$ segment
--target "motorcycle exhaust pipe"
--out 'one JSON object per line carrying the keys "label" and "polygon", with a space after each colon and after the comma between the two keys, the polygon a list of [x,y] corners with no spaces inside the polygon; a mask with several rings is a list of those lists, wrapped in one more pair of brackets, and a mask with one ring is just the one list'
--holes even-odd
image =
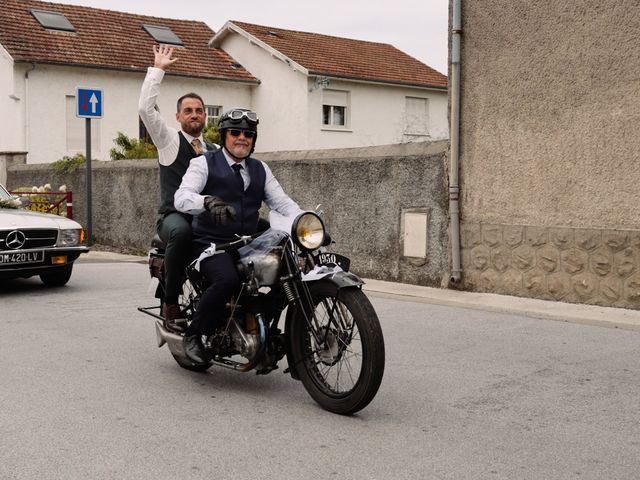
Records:
{"label": "motorcycle exhaust pipe", "polygon": [[159,349],[167,342],[169,348],[172,353],[183,352],[183,337],[174,333],[168,331],[163,325],[161,321],[156,321],[156,336]]}
{"label": "motorcycle exhaust pipe", "polygon": [[161,321],[157,320],[156,323],[156,335],[159,349],[166,343],[170,351],[178,363],[191,365],[195,365],[193,363],[186,355],[183,344],[183,337],[167,330]]}

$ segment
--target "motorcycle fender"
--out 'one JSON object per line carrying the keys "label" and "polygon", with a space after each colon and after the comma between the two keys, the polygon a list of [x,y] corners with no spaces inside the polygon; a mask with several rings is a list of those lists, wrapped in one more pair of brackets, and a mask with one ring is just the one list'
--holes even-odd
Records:
{"label": "motorcycle fender", "polygon": [[364,283],[358,276],[350,272],[339,271],[327,276],[326,276],[318,280],[306,282],[309,288],[313,288],[312,285],[317,284],[325,284],[330,285],[334,288],[336,293],[341,289],[352,287],[361,287]]}
{"label": "motorcycle fender", "polygon": [[[359,288],[365,283],[357,276],[349,272],[340,271],[333,274],[333,275],[324,277],[318,280],[306,282],[311,291],[314,285],[324,284],[329,285],[335,289],[335,295],[342,289],[349,288]],[[285,323],[285,338],[288,346],[290,341],[289,332],[291,332],[291,323],[293,320],[294,315],[293,314],[295,309],[291,308],[288,308]],[[299,380],[299,376],[297,372],[290,352],[290,348],[287,348],[286,353],[290,373],[293,379]]]}

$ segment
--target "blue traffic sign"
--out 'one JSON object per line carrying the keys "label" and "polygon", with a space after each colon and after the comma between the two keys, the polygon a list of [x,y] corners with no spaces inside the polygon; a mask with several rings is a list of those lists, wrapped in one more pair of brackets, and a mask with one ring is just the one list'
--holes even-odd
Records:
{"label": "blue traffic sign", "polygon": [[103,99],[102,90],[78,87],[76,89],[76,116],[80,118],[102,118],[103,114]]}

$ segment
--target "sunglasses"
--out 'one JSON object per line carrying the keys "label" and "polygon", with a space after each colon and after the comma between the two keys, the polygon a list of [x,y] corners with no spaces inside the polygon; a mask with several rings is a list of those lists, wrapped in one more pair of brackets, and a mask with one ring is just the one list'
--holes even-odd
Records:
{"label": "sunglasses", "polygon": [[239,121],[245,118],[252,122],[258,122],[258,117],[256,113],[252,111],[238,110],[233,110],[227,113],[227,117],[234,121]]}
{"label": "sunglasses", "polygon": [[255,131],[247,130],[233,129],[229,129],[231,130],[228,130],[231,136],[235,137],[239,137],[241,133],[243,133],[245,138],[250,139],[254,138],[254,137],[256,133]]}

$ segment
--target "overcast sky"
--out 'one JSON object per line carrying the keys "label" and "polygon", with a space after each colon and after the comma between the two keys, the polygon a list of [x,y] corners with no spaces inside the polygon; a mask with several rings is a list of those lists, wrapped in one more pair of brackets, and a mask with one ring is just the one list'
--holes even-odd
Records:
{"label": "overcast sky", "polygon": [[54,3],[74,4],[161,17],[204,21],[214,32],[219,30],[228,19],[263,25],[390,44],[442,73],[447,74],[447,52],[448,0],[376,0],[372,1],[338,0],[311,1],[305,0],[243,0],[239,1],[197,0],[170,1],[160,0],[58,0]]}

